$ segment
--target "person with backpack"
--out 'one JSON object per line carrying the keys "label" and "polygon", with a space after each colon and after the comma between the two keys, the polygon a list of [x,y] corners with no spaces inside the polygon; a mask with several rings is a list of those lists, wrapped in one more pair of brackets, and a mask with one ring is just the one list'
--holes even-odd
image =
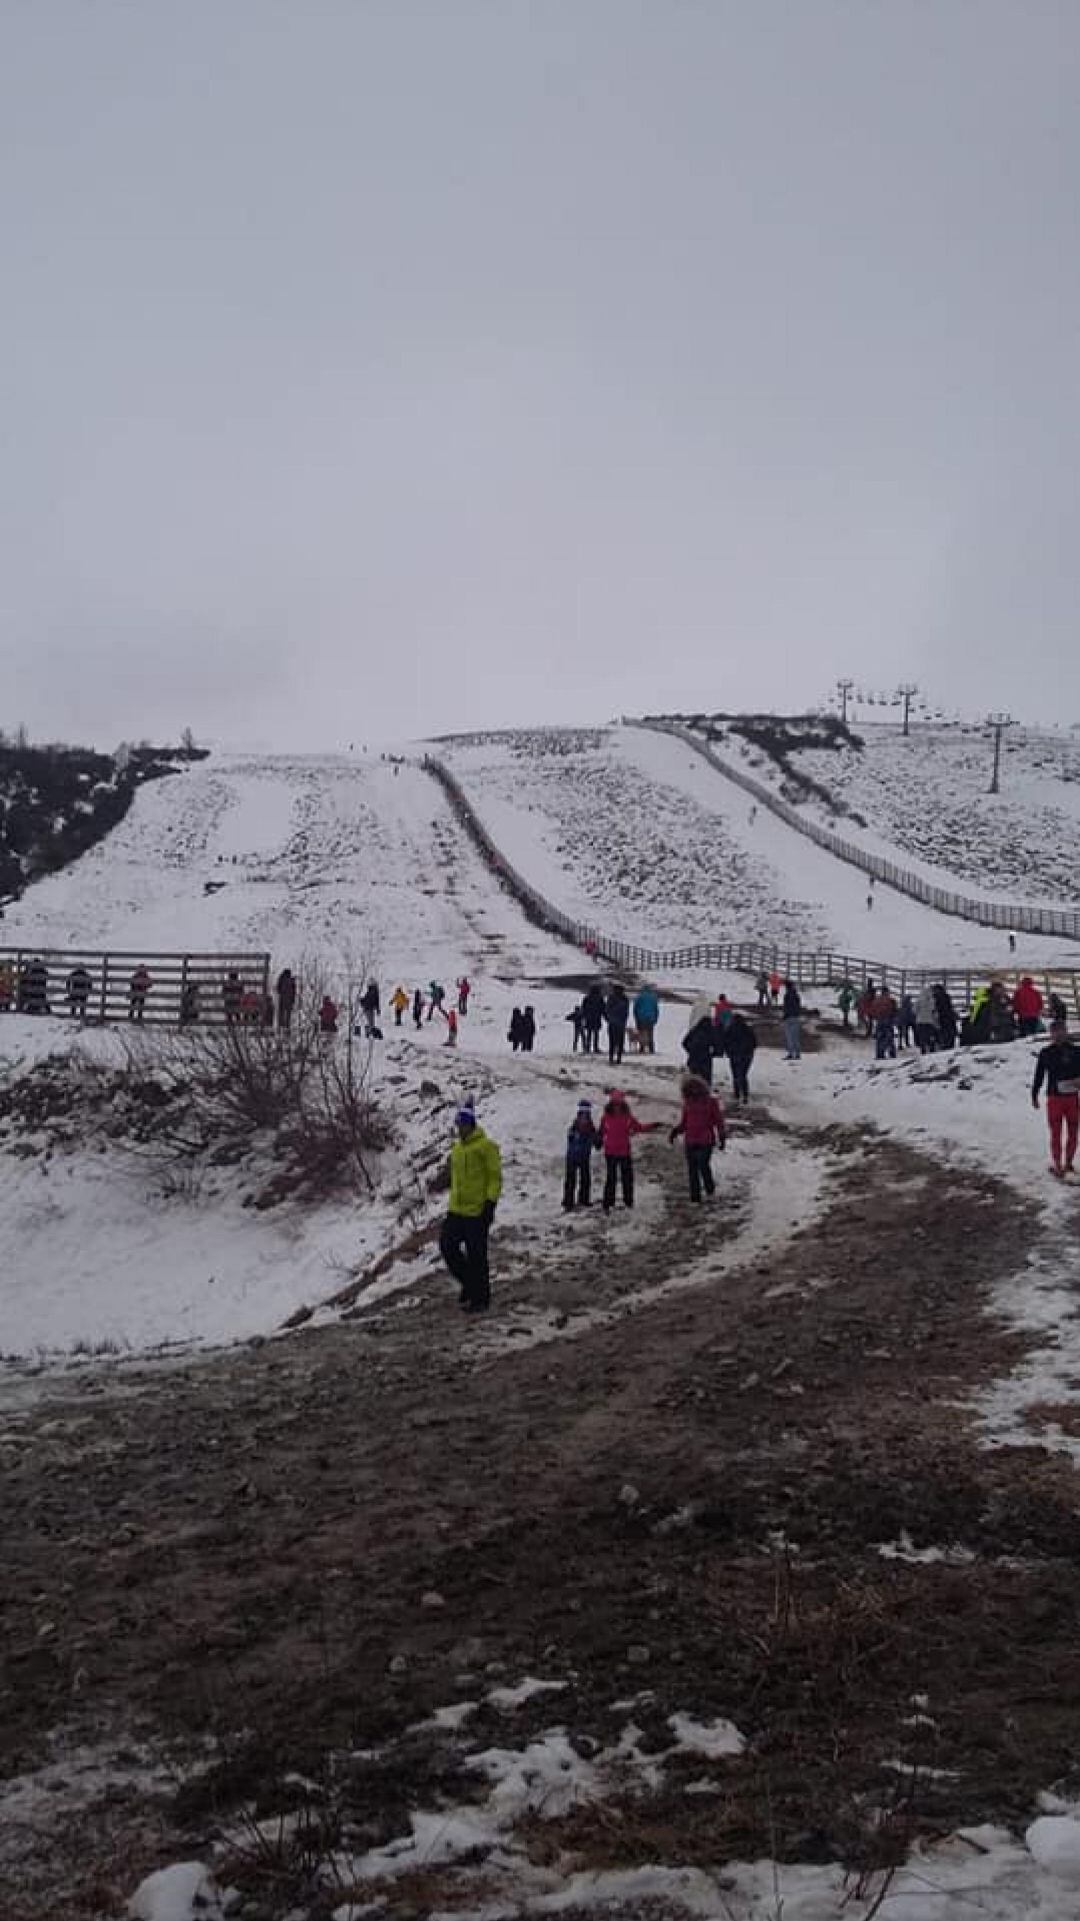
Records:
{"label": "person with backpack", "polygon": [[731,1070],[733,1094],[735,1100],[744,1104],[749,1101],[749,1073],[756,1050],[757,1038],[753,1026],[740,1012],[732,1011],[721,1027],[718,1049],[727,1059]]}
{"label": "person with backpack", "polygon": [[466,1101],[456,1114],[457,1137],[450,1150],[450,1187],[448,1211],[440,1235],[440,1252],[450,1274],[459,1283],[461,1308],[468,1313],[483,1313],[490,1305],[489,1236],[502,1188],[501,1154],[497,1144],[478,1126],[473,1103]]}
{"label": "person with backpack", "polygon": [[714,1146],[723,1151],[726,1144],[725,1116],[721,1104],[707,1084],[692,1073],[684,1079],[682,1086],[683,1106],[680,1120],[669,1132],[672,1145],[681,1134],[684,1138],[690,1202],[701,1203],[703,1190],[710,1197],[716,1192],[711,1163]]}
{"label": "person with backpack", "polygon": [[639,1043],[639,1049],[642,1054],[655,1055],[655,1030],[658,1022],[660,1009],[659,997],[654,987],[647,985],[636,995],[633,1004],[633,1016]]}
{"label": "person with backpack", "polygon": [[634,1183],[631,1144],[634,1135],[655,1132],[660,1123],[642,1123],[632,1114],[626,1095],[620,1090],[612,1089],[604,1108],[599,1129],[599,1145],[605,1156],[606,1170],[602,1204],[606,1213],[615,1203],[617,1186],[621,1184],[623,1202],[628,1209],[634,1205]]}
{"label": "person with backpack", "polygon": [[591,1202],[591,1160],[593,1152],[599,1149],[599,1134],[592,1117],[591,1101],[582,1098],[567,1134],[563,1199],[562,1204],[564,1211],[572,1211],[576,1204],[587,1208]]}
{"label": "person with backpack", "polygon": [[785,1058],[789,1061],[797,1061],[801,1059],[801,1023],[802,1005],[800,996],[794,982],[789,978],[785,981],[781,1012],[786,1051]]}
{"label": "person with backpack", "polygon": [[1038,1110],[1040,1092],[1045,1081],[1047,1089],[1047,1117],[1051,1147],[1050,1172],[1060,1179],[1074,1174],[1080,1126],[1080,1046],[1069,1040],[1066,1022],[1056,1019],[1050,1027],[1050,1041],[1037,1055],[1031,1093],[1032,1107]]}
{"label": "person with backpack", "polygon": [[429,1006],[427,1018],[429,1022],[433,1019],[436,1012],[441,1012],[445,995],[445,989],[443,985],[433,979],[429,984]]}

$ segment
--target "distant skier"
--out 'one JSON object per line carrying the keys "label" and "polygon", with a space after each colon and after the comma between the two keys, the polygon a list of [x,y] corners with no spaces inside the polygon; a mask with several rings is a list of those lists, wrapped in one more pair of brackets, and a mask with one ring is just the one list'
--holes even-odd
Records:
{"label": "distant skier", "polygon": [[599,1135],[592,1117],[591,1101],[584,1099],[579,1102],[574,1120],[568,1130],[566,1146],[564,1188],[562,1206],[565,1211],[572,1211],[576,1204],[587,1208],[591,1201],[591,1159],[593,1152],[599,1149]]}
{"label": "distant skier", "polygon": [[711,1163],[714,1146],[723,1149],[726,1144],[725,1118],[722,1106],[708,1085],[697,1076],[688,1075],[682,1083],[683,1106],[680,1121],[671,1129],[669,1138],[673,1144],[680,1135],[685,1136],[685,1149],[691,1202],[701,1203],[702,1190],[711,1197],[715,1192],[715,1184]]}
{"label": "distant skier", "polygon": [[1050,1043],[1042,1048],[1037,1056],[1031,1095],[1033,1108],[1038,1109],[1040,1091],[1045,1081],[1047,1088],[1047,1116],[1051,1146],[1050,1170],[1058,1179],[1074,1173],[1080,1125],[1080,1046],[1069,1040],[1065,1021],[1055,1020],[1050,1028]]}

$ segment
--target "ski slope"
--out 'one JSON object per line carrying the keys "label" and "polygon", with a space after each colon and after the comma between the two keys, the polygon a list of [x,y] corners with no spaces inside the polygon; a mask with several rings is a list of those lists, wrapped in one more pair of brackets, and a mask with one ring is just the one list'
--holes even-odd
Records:
{"label": "ski slope", "polygon": [[[942,914],[881,885],[871,891],[862,872],[835,858],[764,808],[754,810],[746,794],[675,736],[619,727],[481,736],[447,743],[445,756],[494,838],[521,873],[564,910],[625,939],[666,948],[701,940],[759,940],[801,950],[823,949],[901,965],[993,966],[1008,957],[1006,935]],[[1077,947],[1057,939],[1024,935],[1021,954],[1034,965],[1075,964]]]}
{"label": "ski slope", "polygon": [[1007,731],[1003,739],[999,794],[989,794],[994,747],[985,727],[916,723],[906,738],[898,724],[873,723],[855,726],[863,747],[804,747],[791,752],[791,768],[819,783],[835,799],[836,809],[813,794],[796,794],[784,781],[777,763],[731,728],[715,743],[721,754],[778,794],[795,801],[808,816],[872,852],[912,870],[940,886],[1013,903],[1074,905],[1080,897],[1076,852],[1080,831],[1080,736],[1071,731],[1022,729]]}

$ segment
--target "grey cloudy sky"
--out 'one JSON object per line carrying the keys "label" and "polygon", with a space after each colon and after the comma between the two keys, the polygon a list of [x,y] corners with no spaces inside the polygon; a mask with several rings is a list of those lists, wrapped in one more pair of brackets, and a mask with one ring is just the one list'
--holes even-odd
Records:
{"label": "grey cloudy sky", "polygon": [[132,0],[0,0],[0,576],[5,716],[43,738],[195,733],[302,748],[470,725],[585,718],[671,706],[802,705],[850,668],[882,683],[910,674],[948,702],[1080,720],[1078,419],[1080,415],[1080,4],[1075,0]]}

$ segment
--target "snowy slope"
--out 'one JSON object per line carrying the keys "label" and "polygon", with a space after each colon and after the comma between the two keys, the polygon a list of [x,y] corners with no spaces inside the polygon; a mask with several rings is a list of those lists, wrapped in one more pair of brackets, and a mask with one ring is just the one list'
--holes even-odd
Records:
{"label": "snowy slope", "polygon": [[[562,909],[628,939],[668,948],[696,940],[760,940],[796,949],[821,949],[901,965],[991,965],[1006,958],[1005,936],[936,912],[888,889],[878,888],[869,909],[866,877],[761,808],[753,820],[747,795],[676,738],[637,728],[506,734],[448,743],[445,756],[491,833],[520,872]],[[1077,956],[1067,943],[1024,936],[1023,951],[1034,964]]]}
{"label": "snowy slope", "polygon": [[[827,788],[843,811],[838,814],[823,801],[782,790],[811,816],[871,851],[895,860],[947,888],[959,885],[980,897],[1023,903],[1075,904],[1080,897],[1076,851],[1080,828],[1080,736],[1070,733],[1017,729],[1004,737],[999,795],[988,794],[994,747],[984,727],[915,725],[906,739],[899,724],[872,723],[857,729],[863,748],[803,748],[791,754],[791,766]],[[783,783],[776,762],[731,731],[717,745],[724,755],[780,794]]]}

